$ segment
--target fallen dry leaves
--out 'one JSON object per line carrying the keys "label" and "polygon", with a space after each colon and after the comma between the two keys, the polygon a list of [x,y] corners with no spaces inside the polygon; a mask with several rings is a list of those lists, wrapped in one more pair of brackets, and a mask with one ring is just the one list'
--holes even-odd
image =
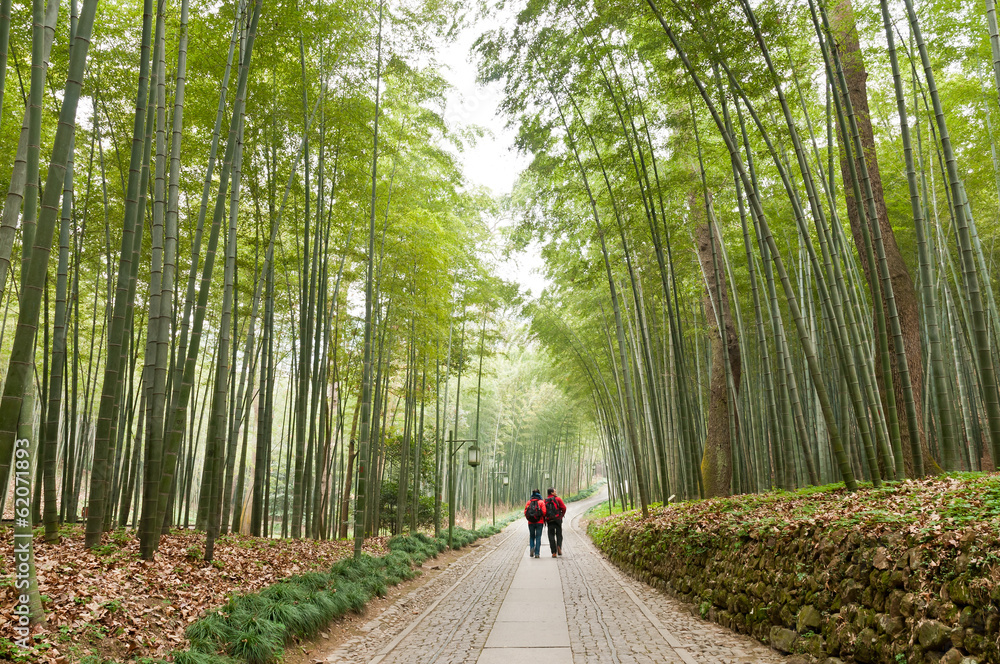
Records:
{"label": "fallen dry leaves", "polygon": [[885,547],[885,555],[894,560],[911,552],[919,552],[921,572],[933,578],[968,573],[981,585],[1000,589],[1000,473],[955,473],[927,478],[888,483],[877,489],[867,484],[851,493],[841,485],[808,488],[793,492],[778,491],[672,504],[652,508],[645,520],[637,510],[615,515],[595,522],[595,533],[607,528],[636,539],[643,546],[682,544],[688,547],[711,547],[757,541],[773,542],[811,537],[819,543],[839,545],[849,536]]}
{"label": "fallen dry leaves", "polygon": [[[184,648],[184,629],[210,609],[223,604],[231,594],[255,592],[279,580],[295,574],[324,568],[353,553],[353,541],[276,540],[237,535],[224,536],[217,541],[213,564],[199,560],[204,544],[204,533],[176,530],[162,538],[154,561],[141,561],[138,542],[132,530],[105,534],[100,548],[86,550],[80,527],[64,528],[62,541],[53,545],[35,537],[36,573],[48,623],[36,628],[36,661],[64,664],[91,653],[119,661],[164,656],[171,650]],[[11,607],[16,603],[10,575],[13,546],[10,528],[0,529],[0,606]],[[364,550],[373,555],[385,554],[387,538],[368,538]],[[0,636],[12,635],[11,612],[0,613]]]}
{"label": "fallen dry leaves", "polygon": [[804,527],[860,529],[872,536],[905,535],[918,540],[957,540],[956,533],[972,527],[988,530],[995,536],[1000,530],[1000,474],[958,473],[916,480],[887,483],[880,488],[863,485],[856,492],[849,492],[840,485],[812,487],[795,492],[778,491],[672,504],[651,509],[649,518],[644,521],[637,510],[610,517],[626,526],[643,524],[675,527],[681,525],[696,532],[737,531],[752,535],[790,531]]}

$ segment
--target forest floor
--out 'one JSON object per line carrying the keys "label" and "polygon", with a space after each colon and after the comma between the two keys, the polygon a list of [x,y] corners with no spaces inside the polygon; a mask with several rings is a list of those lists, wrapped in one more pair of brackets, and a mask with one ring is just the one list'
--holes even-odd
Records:
{"label": "forest floor", "polygon": [[[638,508],[623,515],[620,507],[615,505],[609,513],[621,520],[644,523],[647,528],[684,528],[695,533],[785,531],[802,528],[819,529],[832,533],[839,530],[856,530],[868,537],[893,536],[894,540],[910,539],[926,546],[955,547],[962,541],[994,542],[1000,535],[1000,474],[956,472],[917,480],[887,482],[877,489],[869,483],[860,483],[858,491],[848,492],[842,484],[806,487],[792,492],[778,490],[762,493],[650,506],[650,518],[643,520]],[[984,564],[995,565],[1000,559],[983,551]],[[605,504],[599,513],[590,514],[591,519],[608,516],[609,510]]]}
{"label": "forest floor", "polygon": [[[36,574],[48,623],[36,628],[34,655],[19,650],[6,636],[13,634],[13,613],[5,612],[0,617],[0,661],[64,664],[79,661],[91,655],[117,661],[160,658],[185,644],[184,629],[208,610],[222,604],[235,592],[253,592],[291,575],[324,568],[353,553],[353,541],[276,540],[231,534],[218,538],[212,563],[203,562],[204,532],[175,530],[162,538],[155,560],[149,563],[140,559],[139,542],[131,530],[117,530],[105,535],[101,546],[89,550],[85,547],[82,526],[64,526],[59,543],[50,544],[35,536]],[[0,605],[10,607],[16,603],[10,568],[13,557],[13,539],[9,528],[0,528]],[[364,551],[377,556],[387,553],[386,537],[366,539]]]}

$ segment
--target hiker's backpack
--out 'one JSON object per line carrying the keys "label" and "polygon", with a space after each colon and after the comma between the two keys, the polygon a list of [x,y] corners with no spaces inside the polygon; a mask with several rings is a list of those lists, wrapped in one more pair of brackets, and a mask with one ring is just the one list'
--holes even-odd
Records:
{"label": "hiker's backpack", "polygon": [[539,503],[539,499],[531,499],[526,509],[525,513],[526,519],[530,522],[537,522],[541,520],[543,516],[542,509]]}
{"label": "hiker's backpack", "polygon": [[545,499],[546,515],[546,521],[555,521],[562,517],[561,511],[555,498],[555,496],[550,496]]}

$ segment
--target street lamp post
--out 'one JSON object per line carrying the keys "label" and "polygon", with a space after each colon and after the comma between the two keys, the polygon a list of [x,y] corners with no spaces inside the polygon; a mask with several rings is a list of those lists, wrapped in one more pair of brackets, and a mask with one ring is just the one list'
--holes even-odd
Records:
{"label": "street lamp post", "polygon": [[453,531],[455,524],[455,499],[454,456],[455,451],[454,446],[455,442],[454,433],[449,430],[449,523],[448,542],[449,548],[452,548],[453,542]]}
{"label": "street lamp post", "polygon": [[[448,462],[449,514],[448,545],[452,549],[456,509],[455,500],[454,455],[465,443],[470,442],[474,444],[469,447],[469,465],[474,468],[479,465],[478,448],[475,444],[477,439],[455,439],[453,432],[449,430],[448,434],[449,450]],[[455,448],[455,443],[459,443],[458,448]]]}
{"label": "street lamp post", "polygon": [[468,448],[468,465],[473,468],[474,473],[473,486],[472,531],[476,529],[476,520],[478,505],[478,481],[477,477],[478,467],[480,463],[479,458],[479,449],[475,442]]}
{"label": "street lamp post", "polygon": [[502,482],[501,480],[502,487],[502,491],[505,497],[509,497],[509,476],[505,473],[502,477]]}

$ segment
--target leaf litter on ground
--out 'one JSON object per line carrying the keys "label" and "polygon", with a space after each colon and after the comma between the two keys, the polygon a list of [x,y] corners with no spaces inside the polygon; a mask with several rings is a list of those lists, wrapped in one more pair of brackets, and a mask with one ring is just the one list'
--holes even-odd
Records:
{"label": "leaf litter on ground", "polygon": [[[283,540],[237,535],[224,535],[217,540],[213,563],[201,560],[205,533],[176,529],[163,536],[154,561],[142,561],[134,530],[118,530],[104,534],[101,545],[89,551],[84,545],[82,527],[69,525],[61,530],[61,542],[49,544],[37,535],[34,542],[37,577],[47,624],[34,628],[34,653],[22,653],[23,661],[60,664],[76,661],[93,651],[118,661],[160,658],[185,644],[184,629],[208,610],[224,604],[233,593],[252,593],[292,575],[328,568],[335,562],[353,554],[353,541]],[[9,528],[0,528],[0,604],[13,607],[15,599],[10,566],[13,559],[13,539]],[[364,550],[375,557],[388,553],[388,537],[366,538]],[[13,634],[13,613],[0,614],[0,635]]]}
{"label": "leaf litter on ground", "polygon": [[777,490],[765,493],[674,503],[654,508],[645,522],[637,511],[612,516],[624,524],[630,522],[673,527],[682,526],[701,532],[740,530],[751,533],[794,531],[805,525],[826,528],[861,527],[871,534],[903,533],[933,537],[935,533],[962,530],[970,526],[996,533],[1000,530],[1000,474],[953,473],[924,479],[885,483],[880,489],[863,484],[858,491],[849,492],[840,484],[812,487],[793,492]]}
{"label": "leaf litter on ground", "polygon": [[597,537],[604,528],[627,531],[651,544],[660,541],[683,543],[687,547],[735,546],[742,540],[792,539],[803,535],[838,545],[848,536],[877,543],[892,560],[917,550],[925,568],[938,568],[934,575],[947,577],[962,574],[972,575],[983,589],[1000,593],[1000,473],[951,473],[922,479],[886,483],[878,489],[868,484],[851,493],[841,484],[811,487],[792,492],[777,490],[765,493],[673,503],[653,507],[645,520],[637,509],[607,517],[593,523]]}

